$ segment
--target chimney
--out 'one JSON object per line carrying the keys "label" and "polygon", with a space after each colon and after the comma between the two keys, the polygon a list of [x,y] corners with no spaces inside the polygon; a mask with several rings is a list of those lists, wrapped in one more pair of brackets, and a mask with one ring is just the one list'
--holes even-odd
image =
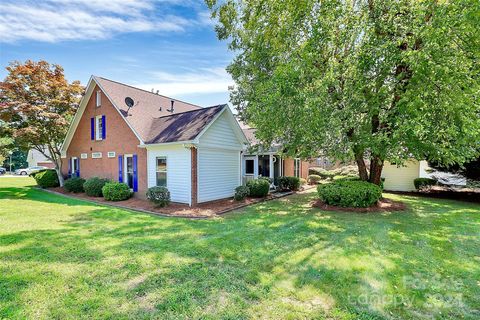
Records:
{"label": "chimney", "polygon": [[171,100],[171,108],[169,109],[166,110],[172,113],[174,112],[174,100]]}

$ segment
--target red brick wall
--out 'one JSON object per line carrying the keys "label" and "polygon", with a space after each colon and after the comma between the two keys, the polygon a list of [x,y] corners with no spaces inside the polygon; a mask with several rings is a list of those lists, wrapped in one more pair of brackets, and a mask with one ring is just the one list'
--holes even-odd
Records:
{"label": "red brick wall", "polygon": [[[134,195],[144,198],[147,188],[147,154],[146,149],[137,147],[140,142],[119,113],[113,106],[106,96],[102,92],[102,106],[97,108],[96,105],[96,94],[98,87],[95,88],[91,96],[67,151],[67,158],[62,160],[62,168],[65,176],[68,172],[68,160],[72,157],[78,157],[80,160],[80,176],[83,178],[89,178],[94,176],[103,177],[118,181],[118,156],[126,154],[137,154],[138,158],[138,192]],[[106,140],[91,140],[90,119],[100,115],[105,115],[106,119]],[[92,152],[102,152],[102,158],[98,159],[92,159]],[[114,158],[107,158],[107,152],[114,151],[116,154]],[[88,159],[80,159],[80,153],[88,153]]]}
{"label": "red brick wall", "polygon": [[[292,158],[286,158],[283,160],[284,166],[284,176],[294,176],[294,159]],[[300,177],[306,179],[308,176],[309,162],[305,161],[300,161]]]}
{"label": "red brick wall", "polygon": [[55,165],[51,162],[37,162],[37,166],[43,166],[49,168],[55,168]]}

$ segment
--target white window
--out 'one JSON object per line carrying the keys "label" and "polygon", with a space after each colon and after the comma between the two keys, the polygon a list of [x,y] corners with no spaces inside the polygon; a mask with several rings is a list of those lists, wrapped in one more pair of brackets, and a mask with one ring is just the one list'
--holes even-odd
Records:
{"label": "white window", "polygon": [[81,159],[87,159],[88,158],[88,154],[86,153],[81,153]]}
{"label": "white window", "polygon": [[115,152],[108,152],[107,155],[108,158],[114,158],[115,156]]}
{"label": "white window", "polygon": [[294,176],[296,177],[300,177],[300,160],[299,158],[295,158],[294,161]]}
{"label": "white window", "polygon": [[96,93],[96,107],[100,107],[101,105],[101,92],[99,89]]}
{"label": "white window", "polygon": [[102,116],[100,114],[98,117],[97,115],[95,119],[96,123],[96,140],[102,140],[103,124]]}
{"label": "white window", "polygon": [[159,186],[167,187],[167,158],[165,157],[157,157],[156,160],[156,185]]}
{"label": "white window", "polygon": [[134,169],[133,162],[133,155],[129,154],[125,155],[124,156],[124,183],[126,183],[129,187],[129,188],[133,190],[134,184],[134,172],[133,167]]}
{"label": "white window", "polygon": [[93,152],[92,154],[92,158],[95,159],[102,158],[102,153],[100,152]]}

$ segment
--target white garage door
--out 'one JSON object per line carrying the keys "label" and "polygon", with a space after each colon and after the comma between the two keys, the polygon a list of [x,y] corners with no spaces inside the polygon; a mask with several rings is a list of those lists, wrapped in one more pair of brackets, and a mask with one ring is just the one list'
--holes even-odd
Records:
{"label": "white garage door", "polygon": [[198,202],[203,202],[232,197],[234,194],[234,189],[239,185],[240,175],[240,153],[236,151],[217,149],[198,148]]}

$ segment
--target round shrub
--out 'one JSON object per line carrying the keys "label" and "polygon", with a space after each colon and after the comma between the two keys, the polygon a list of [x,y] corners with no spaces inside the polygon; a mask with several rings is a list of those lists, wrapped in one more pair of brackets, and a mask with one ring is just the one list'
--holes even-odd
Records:
{"label": "round shrub", "polygon": [[58,187],[59,185],[58,177],[56,172],[57,171],[49,169],[51,170],[47,170],[37,173],[34,177],[38,185],[43,188]]}
{"label": "round shrub", "polygon": [[376,203],[381,198],[382,190],[379,186],[368,182],[362,181],[340,180],[334,182],[318,186],[317,189],[318,194],[321,200],[330,205],[345,207],[368,207]]}
{"label": "round shrub", "polygon": [[300,186],[302,186],[306,184],[307,184],[307,180],[303,178],[299,178]]}
{"label": "round shrub", "polygon": [[65,181],[64,186],[64,187],[68,192],[79,193],[84,192],[83,184],[85,183],[85,179],[84,179],[77,177],[73,177]]}
{"label": "round shrub", "polygon": [[250,192],[250,196],[255,197],[265,197],[268,193],[270,188],[270,184],[268,180],[264,179],[255,179],[253,180],[249,180],[246,185],[249,188]]}
{"label": "round shrub", "polygon": [[307,178],[309,184],[316,184],[320,183],[320,182],[322,179],[322,177],[318,175],[314,174],[310,174]]}
{"label": "round shrub", "polygon": [[281,191],[282,190],[288,190],[295,191],[299,189],[300,187],[301,181],[300,183],[300,178],[291,176],[283,176],[278,178],[278,185]]}
{"label": "round shrub", "polygon": [[249,187],[245,186],[238,186],[235,190],[234,198],[236,201],[240,201],[245,199],[250,194],[250,190]]}
{"label": "round shrub", "polygon": [[167,206],[170,202],[170,194],[169,190],[165,187],[163,187],[155,186],[148,189],[146,194],[147,198],[148,199],[157,205],[161,207],[163,207]]}
{"label": "round shrub", "polygon": [[93,177],[91,178],[86,180],[83,186],[85,193],[89,196],[97,197],[101,197],[103,195],[102,193],[102,189],[103,187],[109,180],[102,178],[97,177]]}
{"label": "round shrub", "polygon": [[128,185],[124,183],[116,182],[107,182],[102,188],[102,193],[105,200],[114,201],[120,201],[129,199],[132,195],[132,193]]}
{"label": "round shrub", "polygon": [[415,179],[414,180],[414,185],[417,190],[418,190],[431,186],[438,184],[436,179],[426,178],[417,178]]}

